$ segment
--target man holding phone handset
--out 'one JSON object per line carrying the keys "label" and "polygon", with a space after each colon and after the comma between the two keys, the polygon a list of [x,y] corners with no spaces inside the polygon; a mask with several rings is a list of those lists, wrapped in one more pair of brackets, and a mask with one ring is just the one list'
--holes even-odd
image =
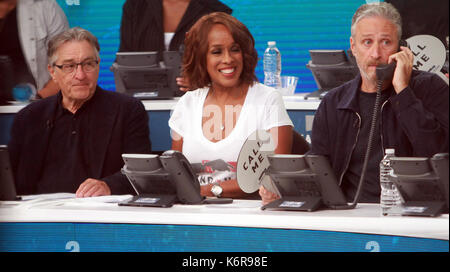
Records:
{"label": "man holding phone handset", "polygon": [[[349,201],[354,199],[363,168],[364,157],[367,150],[368,141],[377,88],[376,66],[397,61],[392,79],[381,81],[381,99],[379,105],[377,122],[374,128],[373,141],[362,191],[358,202],[379,202],[380,193],[379,174],[379,164],[386,148],[394,148],[397,156],[430,157],[437,153],[448,152],[448,136],[449,91],[448,86],[438,75],[413,70],[413,54],[407,47],[399,46],[401,34],[401,17],[397,10],[388,2],[361,5],[355,13],[352,20],[350,44],[352,52],[355,57],[360,73],[356,78],[332,90],[325,96],[316,112],[313,124],[311,154],[323,155],[327,156],[340,185]],[[277,197],[268,191],[260,191],[263,202],[267,203]]]}

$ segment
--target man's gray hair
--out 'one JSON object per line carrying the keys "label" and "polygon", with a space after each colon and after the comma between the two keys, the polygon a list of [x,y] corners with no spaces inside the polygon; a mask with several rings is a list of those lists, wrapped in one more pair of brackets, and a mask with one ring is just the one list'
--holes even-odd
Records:
{"label": "man's gray hair", "polygon": [[351,36],[354,37],[355,33],[356,24],[361,20],[368,17],[376,17],[374,16],[382,17],[389,20],[395,25],[397,29],[398,38],[400,41],[402,34],[402,26],[401,15],[393,5],[389,3],[384,2],[375,3],[365,4],[359,7],[353,16],[352,20],[351,29]]}
{"label": "man's gray hair", "polygon": [[68,42],[75,41],[79,42],[83,41],[87,41],[94,49],[97,60],[99,59],[99,55],[100,47],[97,38],[90,32],[86,30],[79,27],[75,27],[67,30],[57,35],[50,40],[48,44],[48,49],[47,54],[48,58],[48,62],[51,66],[55,64],[57,56],[56,53],[60,46]]}

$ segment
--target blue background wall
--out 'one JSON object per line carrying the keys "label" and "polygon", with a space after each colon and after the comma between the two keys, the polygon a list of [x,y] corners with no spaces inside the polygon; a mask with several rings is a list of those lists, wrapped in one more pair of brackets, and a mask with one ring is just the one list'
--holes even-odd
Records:
{"label": "blue background wall", "polygon": [[[355,10],[362,4],[375,1],[351,0],[221,0],[233,9],[233,15],[247,26],[256,40],[256,47],[260,59],[256,71],[259,80],[263,82],[262,57],[263,53],[269,40],[275,40],[282,54],[282,75],[294,75],[300,77],[296,92],[314,92],[317,88],[311,73],[306,67],[309,57],[309,49],[349,49],[349,43],[351,18]],[[115,57],[119,44],[119,31],[123,4],[126,0],[56,0],[67,15],[71,27],[78,26],[88,29],[99,38],[102,59],[99,85],[108,90],[115,90],[113,74],[109,69]]]}

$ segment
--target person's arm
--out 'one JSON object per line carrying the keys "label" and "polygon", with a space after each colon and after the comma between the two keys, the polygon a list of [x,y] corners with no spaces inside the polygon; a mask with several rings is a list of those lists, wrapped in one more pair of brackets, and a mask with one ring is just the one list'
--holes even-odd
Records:
{"label": "person's arm", "polygon": [[[272,128],[270,132],[276,144],[275,153],[280,154],[288,154],[291,152],[292,144],[292,126],[282,126],[280,127]],[[223,190],[222,197],[237,198],[242,198],[247,196],[248,194],[242,191],[238,184],[236,179],[224,181],[219,184]],[[178,134],[172,130],[172,149],[182,152],[183,138]],[[201,195],[206,196],[214,196],[211,190],[213,183],[208,185],[201,186]]]}
{"label": "person's arm", "polygon": [[421,74],[415,82],[411,82],[413,66],[414,56],[409,48],[402,46],[400,51],[394,54],[389,57],[389,62],[396,61],[396,66],[392,82],[392,84],[397,95],[390,99],[391,104],[396,116],[409,140],[413,149],[414,156],[424,156],[429,157],[437,153],[444,152],[448,152],[448,120],[449,98],[448,85],[438,76],[427,77],[427,80],[421,80]]}
{"label": "person's arm", "polygon": [[176,150],[177,151],[182,152],[183,143],[183,139],[182,136],[175,132],[176,131],[171,130],[172,142],[172,150]]}
{"label": "person's arm", "polygon": [[[249,195],[248,194],[242,191],[238,184],[236,179],[232,179],[234,180],[229,180],[221,182],[218,184],[222,187],[223,193],[222,191],[221,197],[232,198],[244,198]],[[201,194],[202,196],[206,196],[213,197],[214,195],[211,191],[213,184],[209,184],[207,185],[201,186]]]}
{"label": "person's arm", "polygon": [[58,93],[60,89],[58,84],[51,79],[50,79],[42,89],[37,92],[37,98],[45,98],[54,95]]}
{"label": "person's arm", "polygon": [[[246,196],[247,194],[241,190],[236,179],[220,182],[220,186],[221,186],[223,190],[222,197],[237,198],[241,198]],[[183,138],[179,134],[172,130],[172,149],[177,151],[182,152]],[[211,190],[213,184],[207,184],[209,185],[204,185],[200,187],[201,191],[200,192],[202,196],[207,196],[212,197],[214,196]]]}
{"label": "person's arm", "polygon": [[[292,126],[281,126],[270,129],[270,133],[274,141],[275,145],[275,154],[290,154],[292,149]],[[243,198],[249,195],[242,190],[238,183],[236,179],[231,180],[224,181],[219,184],[223,191],[221,197],[239,198]],[[201,187],[201,194],[205,196],[214,196],[211,189],[214,184],[210,184]]]}
{"label": "person's arm", "polygon": [[[292,126],[281,126],[270,129],[271,136],[274,140],[275,146],[274,154],[290,154],[292,149]],[[225,197],[236,198],[240,198],[244,197],[248,195],[247,193],[243,192],[236,180],[235,179],[219,183],[223,190],[222,196]],[[263,202],[279,198],[277,195],[267,190],[266,191],[262,185],[260,191],[260,195],[263,199],[264,196]],[[206,186],[202,186],[202,194],[208,196],[214,196],[211,192],[211,187],[214,185],[210,185]],[[264,190],[268,193],[261,194],[261,190]]]}
{"label": "person's arm", "polygon": [[[282,127],[271,128],[270,132],[275,143],[276,143],[275,154],[290,154],[292,149],[293,131],[291,126],[280,126]],[[261,185],[259,189],[259,194],[261,198],[264,206],[265,205],[279,198],[278,195],[268,190]]]}
{"label": "person's arm", "polygon": [[[448,86],[438,75],[433,75],[431,79],[416,86],[408,86],[397,95],[390,98],[390,102],[394,111],[395,116],[408,139],[413,149],[413,156],[422,157],[430,157],[437,153],[448,152],[449,148],[449,91]],[[423,90],[421,93],[414,90]]]}
{"label": "person's arm", "polygon": [[327,106],[327,101],[326,96],[320,104],[314,115],[312,130],[311,135],[311,148],[308,154],[323,155],[328,156],[331,148],[332,148],[329,140],[329,134]]}
{"label": "person's arm", "polygon": [[121,23],[120,28],[120,35],[119,52],[137,51],[136,50],[133,45],[133,39],[132,35],[135,35],[133,31],[134,20],[136,19],[138,20],[142,18],[135,18],[135,15],[133,14],[133,10],[141,8],[140,6],[134,6],[138,3],[130,1],[126,1],[123,6],[122,13]]}
{"label": "person's arm", "polygon": [[[149,133],[148,120],[148,116],[143,105],[140,101],[135,100],[135,102],[128,106],[129,111],[123,113],[122,117],[127,119],[126,124],[122,129],[123,135],[123,146],[120,154],[126,153],[147,154],[151,153],[151,143]],[[84,197],[102,195],[115,194],[132,193],[129,183],[125,175],[122,174],[120,168],[118,171],[111,175],[98,179],[88,178],[79,187],[76,194]]]}
{"label": "person's arm", "polygon": [[[274,140],[275,147],[274,154],[292,154],[293,132],[293,127],[290,125],[284,125],[271,128],[269,131],[273,140]],[[281,120],[285,122],[289,118],[286,111],[284,107],[284,103],[280,94],[271,97],[272,100],[269,103],[268,112],[269,116],[277,116]],[[268,190],[261,185],[259,189],[259,194],[262,200],[264,205],[275,200],[279,198],[278,195]]]}
{"label": "person's arm", "polygon": [[275,144],[275,148],[274,153],[277,154],[290,154],[292,150],[293,132],[292,126],[279,126],[281,127],[277,127],[270,129],[270,133],[273,139]]}
{"label": "person's arm", "polygon": [[292,150],[293,134],[293,125],[285,108],[283,99],[280,93],[274,91],[266,100],[266,104],[264,110],[263,116],[260,117],[262,121],[262,127],[267,128],[270,133],[275,145],[274,154],[291,154]]}
{"label": "person's arm", "polygon": [[46,19],[48,35],[48,40],[49,40],[58,34],[68,29],[69,29],[69,24],[66,16],[64,12],[61,8],[56,2],[57,1],[49,1],[48,4],[50,5],[45,8],[48,10],[44,11],[48,14],[51,14],[51,16],[47,16]]}
{"label": "person's arm", "polygon": [[[58,4],[54,1],[48,1],[43,3],[44,14],[51,14],[48,16],[44,16],[45,24],[46,25],[41,27],[46,30],[46,41],[45,48],[47,48],[49,41],[54,37],[65,30],[69,29],[69,24],[66,16],[64,12]],[[50,78],[44,86],[39,91],[37,89],[36,98],[45,98],[53,95],[57,93],[60,89],[57,83],[56,83]],[[46,50],[43,52],[46,56]]]}

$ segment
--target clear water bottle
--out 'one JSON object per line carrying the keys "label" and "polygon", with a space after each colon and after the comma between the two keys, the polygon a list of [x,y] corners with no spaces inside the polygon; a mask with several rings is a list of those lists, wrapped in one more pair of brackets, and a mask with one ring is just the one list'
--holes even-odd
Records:
{"label": "clear water bottle", "polygon": [[395,185],[391,179],[389,174],[392,169],[390,165],[390,159],[395,156],[395,149],[385,149],[385,155],[380,163],[380,177],[381,191],[380,202],[383,215],[401,215],[401,200],[400,195]]}
{"label": "clear water bottle", "polygon": [[276,88],[281,88],[281,56],[280,52],[276,46],[276,41],[268,41],[268,48],[265,50],[263,59],[264,79],[264,85]]}
{"label": "clear water bottle", "polygon": [[36,89],[32,84],[28,83],[20,83],[13,88],[12,93],[13,97],[16,101],[25,102],[29,101],[32,96],[36,93]]}

